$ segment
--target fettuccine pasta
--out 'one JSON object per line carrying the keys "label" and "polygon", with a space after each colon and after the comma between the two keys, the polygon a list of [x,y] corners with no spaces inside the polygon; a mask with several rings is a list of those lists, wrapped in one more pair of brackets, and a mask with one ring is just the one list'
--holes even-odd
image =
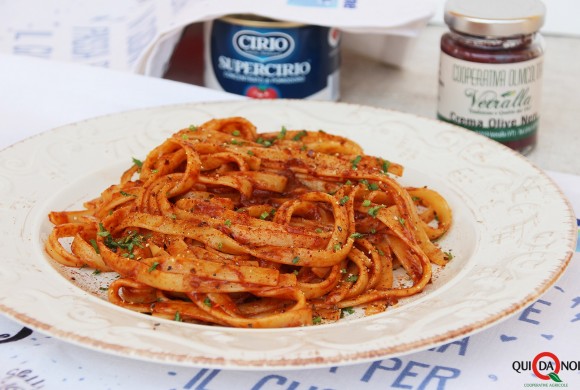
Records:
{"label": "fettuccine pasta", "polygon": [[151,151],[143,161],[133,158],[133,165],[122,174],[119,182],[104,190],[99,197],[85,203],[83,210],[50,212],[49,219],[55,225],[46,243],[46,251],[57,262],[69,267],[89,267],[102,272],[116,272],[120,276],[108,286],[108,301],[125,308],[170,320],[237,327],[254,328],[302,326],[336,321],[356,308],[364,308],[367,314],[381,312],[401,298],[420,293],[432,279],[432,263],[443,267],[451,257],[434,242],[450,229],[452,213],[445,199],[435,191],[426,187],[404,188],[395,179],[403,174],[403,167],[387,160],[364,154],[359,145],[349,139],[319,131],[281,129],[271,133],[258,133],[252,122],[240,117],[211,120],[201,125],[182,129]]}

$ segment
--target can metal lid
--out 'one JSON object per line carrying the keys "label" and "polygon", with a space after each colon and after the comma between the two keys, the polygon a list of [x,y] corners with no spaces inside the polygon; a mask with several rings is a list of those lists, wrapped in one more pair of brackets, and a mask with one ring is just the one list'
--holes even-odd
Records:
{"label": "can metal lid", "polygon": [[545,5],[539,0],[448,0],[445,6],[444,21],[453,30],[470,35],[496,37],[501,37],[530,34],[538,31],[544,23],[546,11]]}

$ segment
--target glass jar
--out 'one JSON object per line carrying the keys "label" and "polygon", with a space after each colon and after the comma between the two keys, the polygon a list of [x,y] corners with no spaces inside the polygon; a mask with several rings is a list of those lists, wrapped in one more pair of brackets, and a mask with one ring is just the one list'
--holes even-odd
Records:
{"label": "glass jar", "polygon": [[543,55],[543,39],[539,32],[545,18],[545,7],[540,0],[488,0],[484,2],[479,0],[447,0],[444,19],[450,30],[442,36],[439,78],[438,118],[480,133],[524,154],[530,153],[536,145],[540,113]]}

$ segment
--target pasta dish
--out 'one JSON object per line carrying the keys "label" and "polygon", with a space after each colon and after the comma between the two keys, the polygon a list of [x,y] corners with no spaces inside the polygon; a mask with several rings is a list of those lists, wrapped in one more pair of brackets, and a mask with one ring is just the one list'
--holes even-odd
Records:
{"label": "pasta dish", "polygon": [[435,242],[451,227],[452,213],[448,204],[438,192],[426,187],[403,187],[395,178],[403,174],[403,167],[395,162],[365,154],[355,141],[320,130],[291,130],[284,127],[277,131],[258,133],[254,124],[241,116],[213,120],[180,130],[148,153],[143,161],[133,157],[133,163],[121,176],[119,182],[103,190],[98,198],[85,202],[83,210],[50,212],[49,219],[54,226],[46,242],[46,252],[58,263],[71,267],[89,267],[99,272],[115,272],[120,276],[108,286],[107,294],[109,302],[134,311],[176,321],[248,328],[266,328],[302,326],[333,322],[360,309],[368,315],[384,311],[401,299],[421,292],[432,279],[432,264],[443,266],[453,257]]}

